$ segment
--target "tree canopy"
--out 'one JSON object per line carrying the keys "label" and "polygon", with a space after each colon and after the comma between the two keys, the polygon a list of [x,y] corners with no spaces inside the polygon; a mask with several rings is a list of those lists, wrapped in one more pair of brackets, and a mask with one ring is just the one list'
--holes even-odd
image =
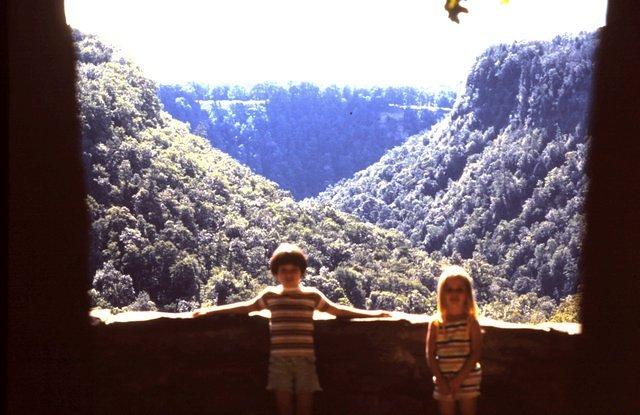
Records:
{"label": "tree canopy", "polygon": [[[295,201],[290,193],[212,146],[208,140],[190,133],[188,124],[177,121],[162,109],[155,83],[146,78],[134,64],[96,38],[73,31],[78,55],[78,99],[81,107],[82,145],[88,192],[87,203],[91,218],[92,254],[90,260],[91,293],[93,305],[117,309],[184,311],[206,304],[221,304],[248,298],[273,281],[266,266],[269,253],[282,241],[298,243],[309,253],[310,261],[306,284],[318,287],[332,300],[367,308],[372,307],[417,312],[432,312],[435,307],[435,281],[444,263],[459,263],[469,269],[476,285],[478,302],[486,315],[513,321],[541,321],[552,317],[564,291],[548,292],[521,278],[514,279],[495,258],[464,247],[480,244],[464,233],[449,242],[446,237],[426,250],[425,240],[406,233],[406,228],[386,229],[341,211],[322,200]],[[532,245],[535,252],[554,257],[547,270],[552,282],[558,270],[572,272],[567,260],[577,248],[558,236],[564,209],[575,196],[567,192],[565,176],[580,169],[581,141],[563,129],[550,140],[540,132],[527,138],[513,130],[520,143],[534,143],[548,160],[539,173],[544,185],[536,184],[541,200],[554,200],[558,208],[541,212],[535,209],[539,204],[523,209],[541,227],[530,238],[539,237],[545,242]],[[422,159],[412,150],[417,145],[428,146],[430,135],[413,137],[374,165],[381,189],[380,199],[368,204],[372,216],[384,226],[398,222],[421,205],[412,206],[398,196],[429,188],[423,177],[397,176],[408,164]],[[462,162],[456,152],[430,152],[442,164],[427,173],[436,192],[446,190],[455,183],[450,178],[465,176],[469,158],[496,140],[496,128],[483,128],[477,127],[468,143],[475,151]],[[479,214],[488,224],[522,216],[509,197],[498,200],[489,196],[499,216],[495,219],[477,212],[470,191],[450,199],[457,209],[439,213],[447,215],[445,223],[430,223],[424,236],[437,234],[439,227],[466,224],[459,212]],[[521,193],[515,166],[537,164],[522,153],[509,160],[487,150],[488,158],[513,170],[510,176],[489,181],[498,189],[509,189],[515,196]],[[513,255],[521,249],[509,229],[496,231],[500,244],[513,244]],[[469,97],[459,97],[457,106],[445,121],[471,118],[462,109]],[[405,157],[397,165],[384,162],[399,153]],[[460,149],[463,143],[453,132],[447,138]],[[444,119],[433,131],[444,130]],[[481,117],[505,117],[489,112]],[[404,209],[390,210],[393,202]],[[580,230],[579,217],[572,226]],[[364,200],[354,193],[354,201]],[[564,302],[562,310],[572,310]]]}

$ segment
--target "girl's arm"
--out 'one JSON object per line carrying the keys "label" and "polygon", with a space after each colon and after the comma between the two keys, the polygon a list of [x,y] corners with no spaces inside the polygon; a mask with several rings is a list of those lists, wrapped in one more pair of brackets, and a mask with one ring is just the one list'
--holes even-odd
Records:
{"label": "girl's arm", "polygon": [[429,323],[426,342],[426,351],[427,361],[432,373],[436,377],[436,381],[446,381],[440,370],[439,366],[436,359],[437,343],[438,324],[433,320]]}
{"label": "girl's arm", "polygon": [[451,380],[451,385],[454,393],[459,388],[463,381],[467,378],[469,374],[475,367],[477,362],[480,360],[482,343],[481,340],[481,329],[478,320],[474,318],[470,322],[469,328],[470,332],[470,341],[471,353],[469,357],[454,379]]}

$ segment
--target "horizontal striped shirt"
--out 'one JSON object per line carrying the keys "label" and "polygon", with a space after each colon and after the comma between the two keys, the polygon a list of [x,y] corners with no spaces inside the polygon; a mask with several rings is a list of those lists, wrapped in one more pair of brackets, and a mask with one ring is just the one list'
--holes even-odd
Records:
{"label": "horizontal striped shirt", "polygon": [[315,357],[313,331],[313,316],[314,310],[325,311],[328,306],[327,300],[321,292],[315,288],[302,286],[292,289],[285,289],[281,286],[266,289],[257,300],[257,309],[267,309],[271,312],[270,329],[271,356],[306,356]]}
{"label": "horizontal striped shirt", "polygon": [[[446,322],[438,326],[436,341],[436,359],[441,372],[445,378],[450,379],[454,378],[464,365],[467,360],[471,355],[471,344],[468,320],[464,319]],[[457,396],[462,397],[467,396],[471,397],[479,394],[481,378],[481,369],[480,364],[478,361],[475,366],[469,374],[467,378],[463,381]],[[440,394],[436,385],[434,396]]]}

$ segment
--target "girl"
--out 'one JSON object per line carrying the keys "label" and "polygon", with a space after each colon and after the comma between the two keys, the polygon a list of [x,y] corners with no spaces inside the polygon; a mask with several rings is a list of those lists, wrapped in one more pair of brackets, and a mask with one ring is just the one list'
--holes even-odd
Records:
{"label": "girl", "polygon": [[481,332],[477,317],[477,308],[472,287],[472,281],[468,273],[461,266],[447,266],[439,277],[437,289],[437,314],[429,325],[426,343],[427,360],[432,372],[435,385],[433,396],[437,401],[442,415],[453,415],[456,411],[456,402],[459,402],[460,410],[463,415],[474,415],[476,411],[476,401],[479,394],[481,371],[479,361],[481,349]]}

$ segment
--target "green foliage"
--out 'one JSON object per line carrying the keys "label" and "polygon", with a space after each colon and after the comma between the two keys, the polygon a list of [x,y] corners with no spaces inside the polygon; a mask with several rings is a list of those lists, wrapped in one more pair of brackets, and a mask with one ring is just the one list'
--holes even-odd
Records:
{"label": "green foliage", "polygon": [[96,305],[102,303],[110,304],[116,307],[121,307],[129,304],[135,299],[134,295],[133,282],[130,276],[123,273],[116,269],[112,261],[106,261],[101,269],[97,271],[93,279],[93,286],[97,292],[96,301]]}
{"label": "green foliage", "polygon": [[551,322],[565,322],[580,323],[580,312],[581,294],[579,293],[577,294],[568,296],[561,301],[556,310],[553,314],[550,319]]}
{"label": "green foliage", "polygon": [[532,292],[518,296],[512,293],[508,293],[481,307],[481,315],[495,319],[520,323],[531,323],[535,324],[547,321],[553,313],[557,305],[555,301],[548,297],[539,297]]}
{"label": "green foliage", "polygon": [[[364,224],[327,206],[296,203],[288,193],[211,147],[207,141],[188,132],[185,126],[156,111],[159,107],[154,84],[140,77],[140,71],[126,60],[95,59],[90,62],[80,60],[78,66],[84,155],[89,193],[88,203],[92,219],[92,270],[94,274],[94,305],[134,309],[153,308],[149,303],[164,311],[186,310],[202,304],[217,304],[246,299],[274,280],[265,270],[269,254],[282,240],[297,242],[310,253],[311,261],[307,284],[319,286],[332,299],[365,306],[372,286],[381,284],[391,290],[400,290],[405,286],[418,286],[425,296],[430,293],[416,278],[418,266],[431,262],[426,254],[408,248],[401,235]],[[96,42],[90,42],[76,33],[78,47],[90,44],[91,50],[105,48]]]}
{"label": "green foliage", "polygon": [[406,143],[391,150],[376,163],[347,180],[330,187],[315,199],[384,228],[399,230],[410,239],[413,246],[451,258],[473,259],[486,264],[476,268],[480,274],[479,301],[490,302],[496,295],[492,283],[521,295],[532,292],[558,301],[577,290],[579,257],[584,224],[582,208],[586,189],[585,165],[588,141],[586,130],[594,53],[597,42],[596,34],[582,34],[575,37],[558,37],[549,42],[519,43],[492,47],[480,56],[469,75],[464,94],[458,97],[450,114],[429,132],[409,138]]}
{"label": "green foliage", "polygon": [[[314,200],[298,202],[274,183],[258,175],[212,146],[206,139],[190,134],[187,126],[162,112],[155,85],[143,76],[138,68],[92,37],[74,32],[78,54],[78,98],[81,110],[82,144],[88,192],[87,203],[91,219],[91,244],[92,305],[117,310],[155,310],[177,312],[190,310],[201,305],[221,304],[250,298],[265,286],[275,282],[267,270],[268,257],[280,242],[288,241],[299,244],[309,253],[310,261],[305,283],[319,288],[332,300],[342,304],[429,313],[434,311],[436,278],[445,259],[439,250],[430,254],[412,244],[412,240],[396,230],[386,230]],[[518,321],[535,320],[551,316],[555,301],[528,293],[518,296],[502,269],[478,254],[466,259],[455,252],[450,259],[470,269],[478,290],[478,300],[491,314]],[[376,200],[371,202],[377,218],[387,224],[400,222],[393,212]],[[376,182],[393,195],[399,195],[415,180],[408,176],[403,184],[387,180]],[[425,214],[424,207],[410,204],[408,200],[393,208],[413,218]],[[559,269],[566,270],[568,262],[561,255],[549,264],[551,276]],[[390,165],[384,174],[394,178],[398,166]],[[506,301],[515,304],[506,309],[497,303]],[[227,94],[243,95],[241,90],[226,90]],[[453,222],[461,220],[452,214],[447,219]],[[556,246],[550,244],[547,248],[551,253]],[[556,220],[560,223],[562,216],[559,210]],[[385,195],[381,200],[396,200]],[[443,181],[436,173],[434,181]],[[362,197],[354,193],[354,201]],[[436,223],[433,229],[444,226]]]}
{"label": "green foliage", "polygon": [[352,175],[380,158],[386,150],[402,143],[407,137],[429,128],[450,111],[454,95],[451,91],[429,92],[408,87],[400,88],[339,88],[334,86],[322,89],[312,84],[304,83],[283,87],[271,84],[259,84],[248,90],[238,87],[210,87],[192,83],[183,85],[161,85],[158,94],[165,109],[174,117],[189,124],[191,132],[207,138],[213,145],[249,167],[255,172],[272,180],[291,192],[298,199],[315,195],[327,186]]}
{"label": "green foliage", "polygon": [[137,296],[134,302],[127,306],[126,309],[129,311],[157,311],[157,308],[154,302],[150,299],[149,295],[145,291],[141,291]]}

